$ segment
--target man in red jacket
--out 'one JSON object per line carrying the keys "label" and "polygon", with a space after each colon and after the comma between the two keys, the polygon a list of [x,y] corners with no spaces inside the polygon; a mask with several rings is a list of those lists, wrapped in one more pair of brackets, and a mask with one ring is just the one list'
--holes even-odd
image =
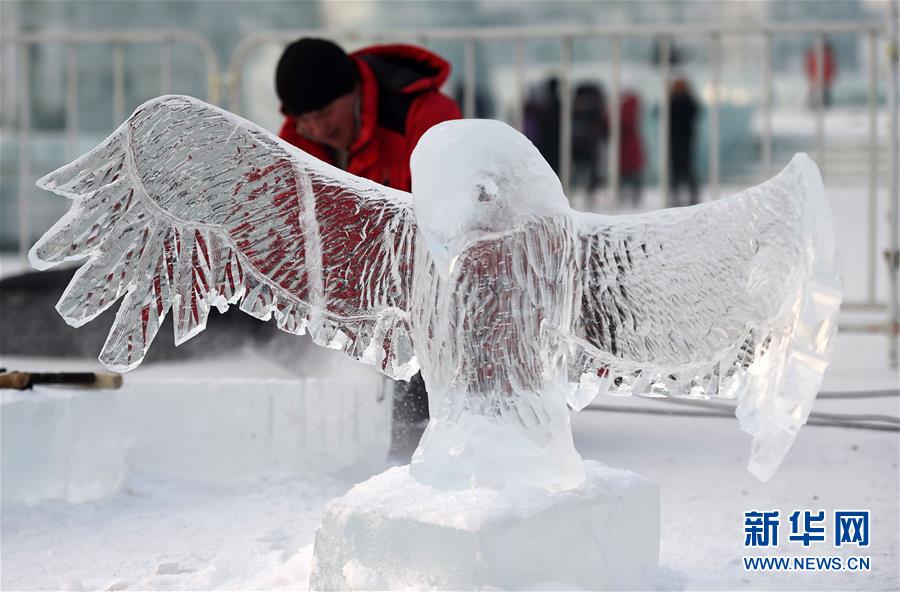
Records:
{"label": "man in red jacket", "polygon": [[279,60],[276,75],[276,87],[286,118],[279,135],[285,140],[328,163],[338,166],[354,174],[397,189],[410,190],[409,158],[420,137],[432,126],[440,122],[461,117],[457,104],[438,90],[450,74],[450,65],[442,58],[422,48],[406,45],[372,46],[348,55],[338,46],[328,40],[303,38],[288,46]]}
{"label": "man in red jacket", "polygon": [[[348,55],[338,46],[327,40],[304,38],[289,45],[280,58],[276,73],[276,87],[286,119],[279,134],[281,138],[324,161],[357,175],[396,189],[409,191],[411,187],[409,159],[420,137],[432,126],[440,122],[461,117],[457,104],[438,90],[450,74],[450,65],[440,57],[424,49],[407,45],[390,45],[369,47]],[[428,415],[427,395],[421,375],[417,373],[408,383],[396,383],[393,396],[392,455],[406,460],[422,435]]]}

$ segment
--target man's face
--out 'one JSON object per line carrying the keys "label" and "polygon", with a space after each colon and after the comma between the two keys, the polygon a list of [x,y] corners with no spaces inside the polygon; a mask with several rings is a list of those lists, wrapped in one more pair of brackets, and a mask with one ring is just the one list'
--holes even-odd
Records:
{"label": "man's face", "polygon": [[301,135],[311,140],[339,150],[347,150],[358,134],[357,100],[358,90],[354,91],[339,97],[318,110],[310,111],[296,117],[296,131]]}

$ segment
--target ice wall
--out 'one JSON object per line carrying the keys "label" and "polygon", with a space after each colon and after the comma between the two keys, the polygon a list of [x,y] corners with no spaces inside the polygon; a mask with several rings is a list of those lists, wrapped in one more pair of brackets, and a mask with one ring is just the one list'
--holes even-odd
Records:
{"label": "ice wall", "polygon": [[391,401],[382,391],[383,379],[373,372],[336,378],[202,378],[202,365],[175,365],[180,372],[131,373],[119,391],[94,391],[45,387],[26,392],[4,391],[0,396],[0,434],[2,438],[2,501],[32,503],[45,499],[63,499],[75,503],[98,499],[115,492],[128,477],[137,476],[160,480],[218,482],[264,471],[350,473],[362,478],[383,468],[390,444]]}

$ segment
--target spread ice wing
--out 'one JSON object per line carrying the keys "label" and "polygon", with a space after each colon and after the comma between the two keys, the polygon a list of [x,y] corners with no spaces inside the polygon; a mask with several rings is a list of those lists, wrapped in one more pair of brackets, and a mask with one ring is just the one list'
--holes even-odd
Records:
{"label": "spread ice wing", "polygon": [[750,469],[764,480],[774,471],[812,407],[831,349],[841,297],[830,216],[818,170],[808,157],[798,154],[783,172],[762,185],[706,205],[614,218],[578,214],[582,244],[583,291],[581,313],[574,335],[567,335],[570,379],[580,383],[579,401],[584,405],[597,392],[659,396],[736,397],[740,400],[737,413],[743,429],[755,436]]}
{"label": "spread ice wing", "polygon": [[138,366],[168,311],[174,307],[175,343],[181,343],[204,329],[211,304],[223,309],[239,302],[242,310],[261,319],[274,318],[282,330],[299,334],[308,331],[317,344],[342,350],[350,357],[372,363],[391,377],[407,378],[418,369],[408,337],[408,298],[416,230],[409,195],[342,172],[281,141],[249,122],[190,97],[168,96],[145,103],[103,144],[74,162],[40,179],[38,185],[76,200],[68,213],[31,248],[32,265],[42,269],[68,259],[87,257],[56,307],[72,326],[85,324],[125,295],[100,358],[110,369],[125,370]]}

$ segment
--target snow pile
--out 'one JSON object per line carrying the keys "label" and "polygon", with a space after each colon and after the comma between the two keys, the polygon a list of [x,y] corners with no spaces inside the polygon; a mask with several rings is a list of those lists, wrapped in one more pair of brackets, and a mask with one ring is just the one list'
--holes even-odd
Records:
{"label": "snow pile", "polygon": [[71,505],[64,502],[46,501],[32,507],[4,504],[2,590],[219,590],[241,588],[254,590],[303,589],[307,587],[312,550],[312,537],[327,501],[345,492],[350,483],[342,479],[318,475],[314,478],[269,473],[218,484],[178,484],[129,478],[117,494],[101,501]]}

